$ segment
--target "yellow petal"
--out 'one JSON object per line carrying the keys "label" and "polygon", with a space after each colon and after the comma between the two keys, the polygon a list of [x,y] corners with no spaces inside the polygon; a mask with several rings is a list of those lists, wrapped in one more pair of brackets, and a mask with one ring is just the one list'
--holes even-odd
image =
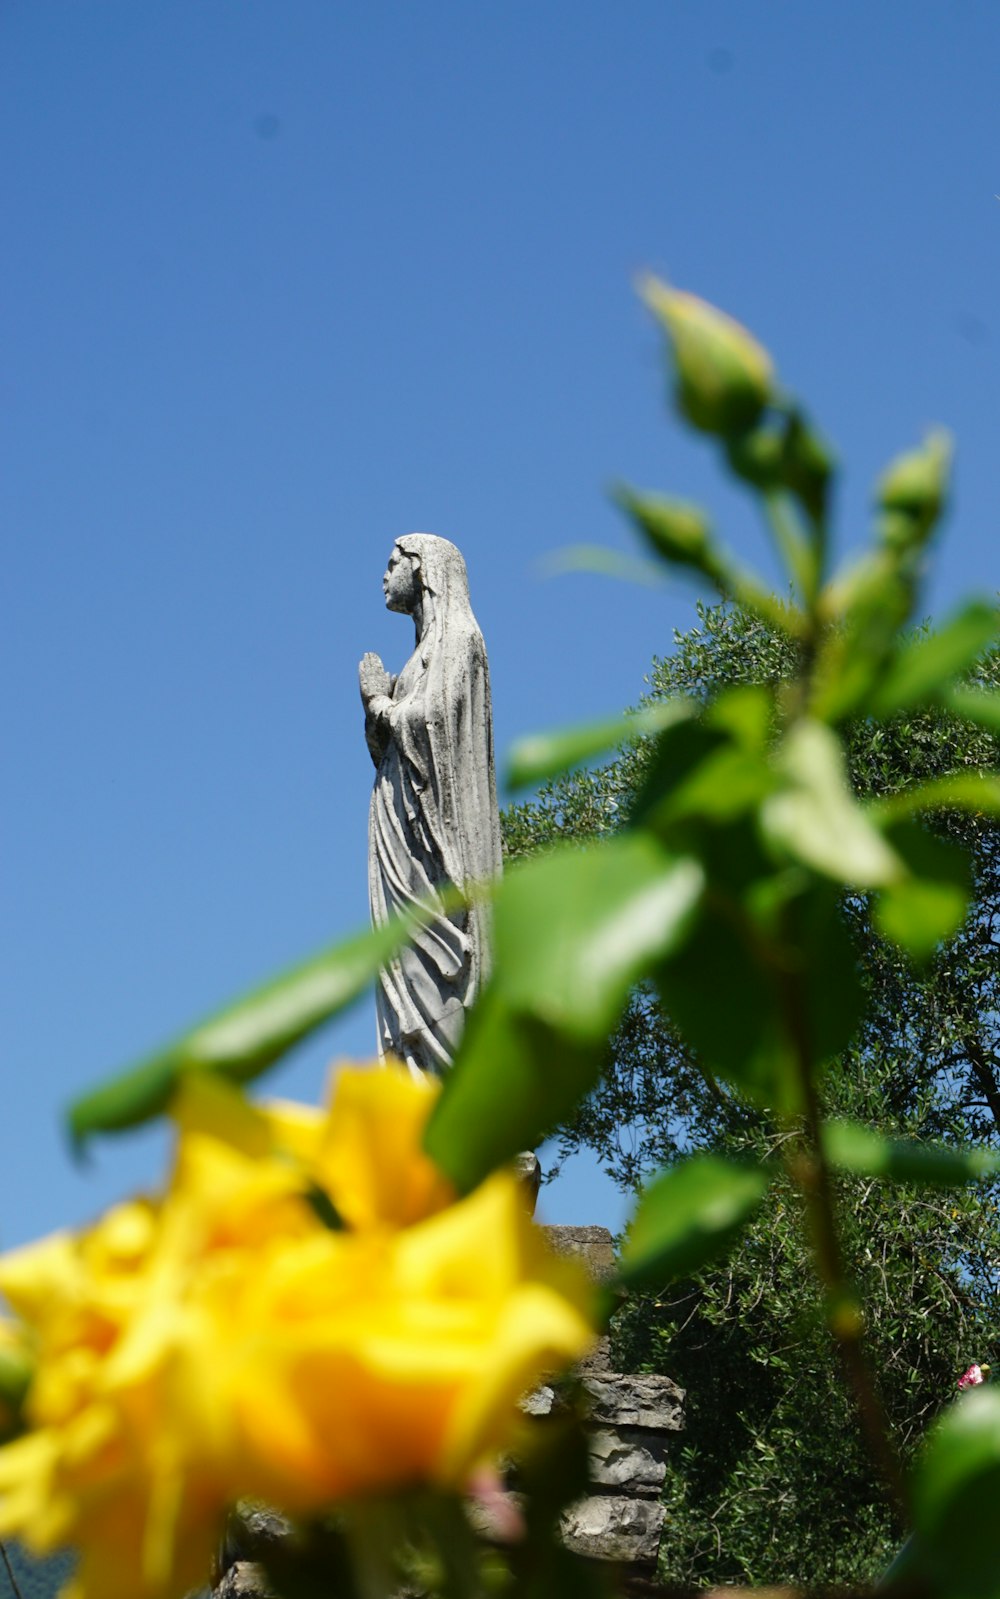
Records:
{"label": "yellow petal", "polygon": [[439,1091],[438,1083],[416,1078],[397,1065],[363,1069],[342,1067],[334,1078],[331,1105],[319,1152],[317,1176],[329,1193],[338,1212],[352,1227],[382,1226],[405,1227],[448,1205],[456,1197],[452,1186],[421,1148],[424,1128]]}

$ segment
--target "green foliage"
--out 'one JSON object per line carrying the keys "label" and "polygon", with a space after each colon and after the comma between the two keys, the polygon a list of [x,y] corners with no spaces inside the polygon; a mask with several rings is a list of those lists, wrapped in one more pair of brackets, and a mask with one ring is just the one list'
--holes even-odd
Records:
{"label": "green foliage", "polygon": [[[898,1444],[906,1456],[953,1393],[959,1371],[995,1347],[1000,1237],[996,1185],[939,1196],[916,1187],[888,1188],[870,1179],[949,1184],[994,1177],[1000,1160],[996,1075],[1000,1067],[1000,976],[994,942],[1000,922],[1000,830],[987,809],[967,806],[908,823],[914,839],[889,834],[895,849],[925,851],[925,884],[936,851],[961,863],[963,919],[972,857],[973,914],[943,950],[934,936],[919,967],[874,934],[886,901],[850,893],[838,914],[864,982],[865,1018],[825,1086],[829,1114],[854,1119],[827,1124],[827,1149],[838,1178],[839,1216],[866,1314],[869,1349]],[[670,1464],[666,1568],[672,1579],[690,1582],[861,1582],[887,1564],[901,1530],[885,1504],[823,1323],[820,1291],[808,1288],[809,1255],[794,1187],[777,1179],[727,1260],[672,1282],[664,1270],[656,1297],[635,1298],[617,1320],[620,1362],[668,1372],[689,1392],[688,1445]],[[599,1088],[560,1133],[563,1157],[589,1147],[625,1189],[662,1166],[681,1175],[687,1154],[773,1162],[786,1136],[771,1117],[704,1076],[695,1053],[648,984],[634,993],[612,1042]],[[883,805],[917,787],[954,798],[956,779],[976,786],[999,763],[997,741],[965,721],[928,709],[849,726],[846,748],[852,790]],[[794,649],[757,618],[726,605],[699,606],[697,627],[675,638],[675,653],[654,663],[644,705],[718,701],[734,685],[781,685],[794,670]],[[547,782],[535,799],[509,808],[503,820],[509,854],[529,853],[534,840],[597,837],[620,826],[656,755],[650,741],[625,749],[608,765]],[[993,650],[976,665],[977,693],[1000,682],[1000,652]],[[718,967],[705,947],[706,997]],[[912,948],[915,918],[904,932]]]}

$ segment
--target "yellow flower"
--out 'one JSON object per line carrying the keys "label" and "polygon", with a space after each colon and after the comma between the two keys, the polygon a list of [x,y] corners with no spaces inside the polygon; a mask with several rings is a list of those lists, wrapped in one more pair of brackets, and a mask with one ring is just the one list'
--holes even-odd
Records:
{"label": "yellow flower", "polygon": [[[240,1496],[260,1496],[296,1514],[321,1510],[336,1498],[422,1484],[460,1486],[478,1462],[505,1446],[516,1419],[515,1400],[543,1373],[579,1359],[591,1340],[588,1287],[569,1262],[553,1258],[525,1214],[514,1174],[498,1173],[461,1202],[421,1150],[422,1132],[437,1090],[389,1069],[340,1072],[325,1112],[283,1104],[254,1108],[224,1084],[193,1079],[178,1105],[178,1155],[165,1197],[119,1205],[82,1235],[62,1234],[0,1259],[0,1287],[36,1346],[37,1366],[24,1407],[29,1430],[0,1449],[0,1536],[18,1535],[40,1554],[68,1543],[80,1554],[74,1589],[81,1599],[166,1599],[204,1582],[227,1506]],[[324,1211],[341,1219],[341,1231],[323,1225]]]}
{"label": "yellow flower", "polygon": [[553,1259],[526,1214],[515,1178],[501,1172],[466,1199],[431,1219],[389,1237],[371,1233],[334,1235],[289,1252],[272,1270],[247,1284],[242,1316],[255,1330],[228,1373],[246,1459],[257,1473],[245,1491],[295,1510],[315,1508],[344,1495],[429,1483],[458,1487],[481,1460],[511,1437],[517,1398],[546,1370],[563,1367],[586,1350],[593,1335],[587,1316],[589,1290],[569,1263]]}

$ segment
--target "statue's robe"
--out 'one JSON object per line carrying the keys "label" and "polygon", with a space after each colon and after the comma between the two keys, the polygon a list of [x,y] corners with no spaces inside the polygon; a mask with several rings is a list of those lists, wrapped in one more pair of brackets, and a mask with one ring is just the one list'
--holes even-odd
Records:
{"label": "statue's robe", "polygon": [[380,1054],[394,1054],[416,1071],[442,1072],[452,1062],[467,1010],[486,978],[490,957],[488,905],[483,900],[445,912],[440,893],[450,883],[461,889],[496,876],[501,870],[500,831],[496,797],[489,676],[484,641],[467,603],[457,614],[439,603],[437,618],[390,689],[370,710],[366,732],[377,770],[369,812],[369,887],[372,918],[376,926],[419,903],[441,908],[423,920],[412,941],[381,970],[376,995]]}

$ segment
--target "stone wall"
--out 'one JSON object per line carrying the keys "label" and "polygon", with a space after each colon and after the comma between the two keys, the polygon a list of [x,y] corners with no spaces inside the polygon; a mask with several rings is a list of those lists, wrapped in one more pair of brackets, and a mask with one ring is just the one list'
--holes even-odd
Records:
{"label": "stone wall", "polygon": [[[615,1562],[638,1574],[654,1572],[665,1515],[659,1496],[666,1474],[666,1455],[674,1436],[684,1428],[684,1392],[665,1376],[624,1374],[610,1370],[610,1341],[604,1337],[581,1369],[582,1385],[589,1398],[590,1423],[588,1431],[592,1491],[563,1516],[562,1534],[569,1549],[590,1558]],[[557,1252],[578,1256],[598,1282],[609,1282],[615,1273],[611,1234],[602,1227],[547,1227],[547,1237]],[[540,1390],[535,1403],[551,1390]]]}

